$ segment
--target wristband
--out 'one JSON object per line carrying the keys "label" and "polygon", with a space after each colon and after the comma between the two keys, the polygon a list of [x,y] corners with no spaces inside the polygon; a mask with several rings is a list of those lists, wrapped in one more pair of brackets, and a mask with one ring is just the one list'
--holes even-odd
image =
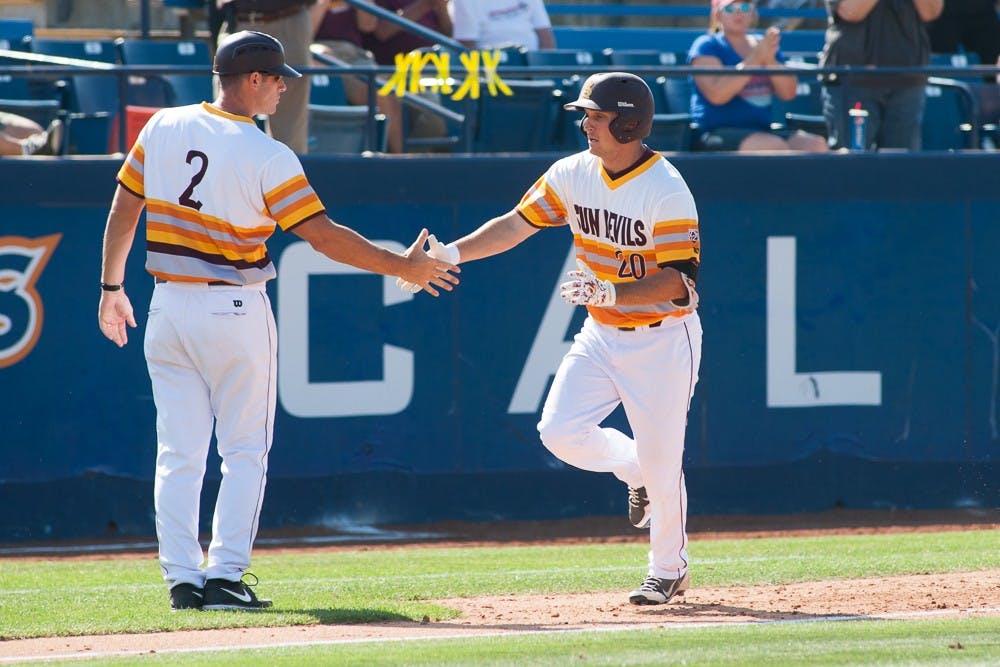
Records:
{"label": "wristband", "polygon": [[122,290],[123,286],[123,283],[117,284],[110,284],[102,282],[100,284],[102,291],[109,292],[114,292]]}

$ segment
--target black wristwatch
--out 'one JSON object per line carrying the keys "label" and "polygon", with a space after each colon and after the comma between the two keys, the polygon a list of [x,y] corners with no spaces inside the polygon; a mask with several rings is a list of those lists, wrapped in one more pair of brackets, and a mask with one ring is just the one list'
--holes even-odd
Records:
{"label": "black wristwatch", "polygon": [[119,284],[110,284],[102,282],[101,281],[100,286],[103,291],[111,292],[120,291],[123,287],[123,283]]}

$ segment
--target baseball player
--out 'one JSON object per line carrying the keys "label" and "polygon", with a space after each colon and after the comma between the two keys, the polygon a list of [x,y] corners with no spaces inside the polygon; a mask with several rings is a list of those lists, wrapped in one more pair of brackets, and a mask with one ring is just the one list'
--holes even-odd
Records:
{"label": "baseball player", "polygon": [[[491,220],[458,241],[444,245],[429,237],[430,254],[456,264],[503,253],[545,228],[568,225],[573,235],[578,267],[561,286],[561,297],[570,304],[587,306],[588,317],[556,374],[537,426],[544,446],[560,459],[581,469],[613,473],[629,487],[629,515],[634,526],[651,526],[648,577],[628,598],[635,605],[663,604],[689,587],[686,524],[687,501],[682,463],[686,416],[698,376],[702,335],[694,286],[701,257],[696,203],[682,177],[664,157],[642,144],[651,129],[654,104],[649,87],[638,77],[624,72],[595,74],[586,80],[578,99],[564,107],[585,112],[581,127],[590,149],[559,160],[532,186],[512,211]],[[620,404],[624,405],[634,437],[599,425]]]}
{"label": "baseball player", "polygon": [[[137,326],[123,283],[126,262],[142,210],[146,209],[146,268],[156,279],[143,343],[157,412],[157,453],[154,492],[160,563],[174,609],[259,609],[271,606],[244,583],[263,499],[276,404],[276,330],[265,284],[277,274],[265,243],[277,227],[293,232],[331,259],[417,283],[433,295],[457,282],[452,266],[422,252],[426,229],[405,254],[392,253],[330,219],[291,149],[257,129],[253,116],[273,113],[285,88],[284,78],[300,75],[286,64],[281,43],[264,33],[242,31],[223,40],[215,56],[214,71],[219,75],[220,93],[215,102],[160,110],[145,126],[121,167],[104,237],[99,326],[103,334],[121,347],[127,343],[127,326]],[[207,562],[198,541],[199,499],[213,427],[222,464],[222,480],[216,504]]]}

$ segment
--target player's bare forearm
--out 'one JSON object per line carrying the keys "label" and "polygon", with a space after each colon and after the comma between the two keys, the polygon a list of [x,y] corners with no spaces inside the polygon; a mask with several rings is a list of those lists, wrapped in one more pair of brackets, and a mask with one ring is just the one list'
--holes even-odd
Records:
{"label": "player's bare forearm", "polygon": [[516,211],[512,210],[485,223],[476,230],[454,242],[460,253],[461,261],[465,262],[500,254],[516,246],[537,232],[538,228],[529,225]]}
{"label": "player's bare forearm", "polygon": [[101,282],[119,284],[123,282],[127,257],[132,246],[141,213],[145,203],[143,198],[137,196],[119,185],[115,192],[107,220],[103,243]]}
{"label": "player's bare forearm", "polygon": [[436,286],[450,291],[459,280],[452,273],[460,270],[452,264],[431,257],[423,249],[428,230],[423,229],[417,239],[405,253],[399,254],[373,243],[354,230],[334,222],[325,216],[319,216],[297,226],[292,230],[307,242],[317,251],[335,261],[351,265],[369,271],[386,275],[398,276],[409,282],[420,286],[433,296],[437,296]]}
{"label": "player's bare forearm", "polygon": [[679,271],[671,267],[666,267],[660,271],[650,275],[641,280],[625,283],[619,283],[614,286],[617,294],[616,303],[622,305],[644,305],[662,302],[668,300],[674,301],[688,298],[688,291]]}

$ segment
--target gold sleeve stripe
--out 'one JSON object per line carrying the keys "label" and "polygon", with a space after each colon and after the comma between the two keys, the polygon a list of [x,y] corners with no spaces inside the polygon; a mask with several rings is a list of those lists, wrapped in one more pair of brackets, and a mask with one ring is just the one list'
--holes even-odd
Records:
{"label": "gold sleeve stripe", "polygon": [[543,176],[538,179],[532,187],[524,196],[518,205],[517,210],[530,222],[538,226],[559,226],[566,223],[566,208],[556,194],[547,187]]}
{"label": "gold sleeve stripe", "polygon": [[687,234],[689,230],[698,228],[698,221],[691,219],[680,219],[676,220],[662,221],[654,223],[653,228],[653,235],[656,236],[662,234],[683,233]]}
{"label": "gold sleeve stripe", "polygon": [[265,200],[271,205],[278,203],[290,195],[309,186],[307,179],[303,174],[299,174],[270,191],[264,194]]}
{"label": "gold sleeve stripe", "polygon": [[282,210],[280,215],[275,216],[275,218],[282,229],[287,229],[306,219],[314,216],[325,211],[325,208],[314,193],[298,201]]}

